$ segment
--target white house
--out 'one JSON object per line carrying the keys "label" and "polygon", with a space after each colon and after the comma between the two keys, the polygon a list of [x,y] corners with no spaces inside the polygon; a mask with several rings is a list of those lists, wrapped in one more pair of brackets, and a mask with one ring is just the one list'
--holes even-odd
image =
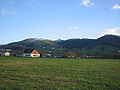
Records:
{"label": "white house", "polygon": [[25,49],[23,55],[25,57],[41,57],[43,55],[41,54],[37,51],[38,50],[33,49]]}
{"label": "white house", "polygon": [[5,56],[10,56],[10,52],[5,52]]}
{"label": "white house", "polygon": [[12,54],[10,52],[6,51],[0,51],[0,56],[10,56]]}

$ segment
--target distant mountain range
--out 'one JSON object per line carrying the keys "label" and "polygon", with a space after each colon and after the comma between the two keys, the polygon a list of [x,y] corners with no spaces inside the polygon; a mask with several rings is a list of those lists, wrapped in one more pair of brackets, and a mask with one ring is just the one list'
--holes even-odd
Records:
{"label": "distant mountain range", "polygon": [[53,40],[42,39],[32,38],[26,39],[22,41],[15,42],[4,45],[0,45],[0,49],[6,49],[19,50],[23,50],[27,48],[27,49],[29,48],[36,49],[44,51],[49,50],[47,51],[60,50],[62,47],[65,50],[71,50],[75,51],[79,50],[83,50],[83,49],[90,52],[93,51],[96,53],[107,53],[114,54],[112,53],[116,54],[114,53],[120,54],[119,51],[120,53],[120,36],[112,35],[107,35],[103,36],[97,39],[75,39],[61,40],[51,41]]}

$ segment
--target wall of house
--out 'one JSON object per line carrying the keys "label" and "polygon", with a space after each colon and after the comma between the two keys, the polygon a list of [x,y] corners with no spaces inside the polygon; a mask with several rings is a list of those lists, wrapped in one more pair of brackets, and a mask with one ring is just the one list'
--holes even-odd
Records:
{"label": "wall of house", "polygon": [[40,57],[40,54],[31,54],[31,57]]}
{"label": "wall of house", "polygon": [[10,56],[10,52],[5,52],[5,56]]}
{"label": "wall of house", "polygon": [[40,54],[36,54],[24,53],[23,56],[26,57],[40,57]]}

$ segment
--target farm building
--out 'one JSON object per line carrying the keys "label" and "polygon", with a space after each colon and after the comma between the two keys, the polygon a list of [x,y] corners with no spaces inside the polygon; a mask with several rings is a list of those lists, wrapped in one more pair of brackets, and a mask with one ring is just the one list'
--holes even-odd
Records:
{"label": "farm building", "polygon": [[37,51],[38,50],[33,49],[25,49],[23,55],[25,57],[41,57],[43,55],[41,54]]}

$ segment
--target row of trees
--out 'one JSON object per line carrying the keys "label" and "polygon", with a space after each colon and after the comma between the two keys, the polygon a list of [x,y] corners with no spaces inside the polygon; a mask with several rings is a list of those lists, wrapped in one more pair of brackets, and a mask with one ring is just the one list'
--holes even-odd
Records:
{"label": "row of trees", "polygon": [[75,58],[120,58],[120,52],[114,51],[110,52],[97,50],[92,49],[90,50],[84,48],[82,49],[71,49],[59,48],[55,48],[53,49],[49,50],[51,49],[47,50],[40,50],[40,52],[42,52],[44,54],[49,54],[50,55],[51,53],[51,57],[60,57]]}

